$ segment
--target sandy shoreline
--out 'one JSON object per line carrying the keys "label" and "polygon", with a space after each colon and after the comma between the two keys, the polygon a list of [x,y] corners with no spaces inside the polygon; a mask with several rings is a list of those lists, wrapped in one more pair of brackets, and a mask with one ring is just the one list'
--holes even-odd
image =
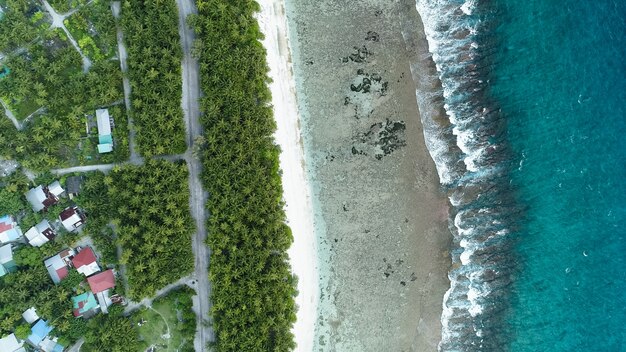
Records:
{"label": "sandy shoreline", "polygon": [[436,170],[425,146],[410,65],[416,50],[408,49],[401,32],[407,18],[418,28],[414,34],[421,37],[413,43],[426,46],[419,18],[398,15],[409,2],[326,0],[320,1],[288,0],[286,5],[305,155],[313,208],[319,275],[320,294],[312,351],[434,351],[440,338],[443,295],[449,286],[446,274],[450,264],[448,252],[450,234],[447,228],[447,199],[440,191]]}
{"label": "sandy shoreline", "polygon": [[283,0],[258,0],[262,10],[256,16],[265,38],[262,42],[267,51],[267,59],[270,70],[269,75],[273,81],[270,86],[277,128],[275,135],[276,141],[281,148],[280,161],[287,220],[293,234],[294,241],[288,253],[293,272],[298,278],[298,295],[295,300],[298,307],[297,318],[293,331],[298,351],[312,351],[314,331],[318,299],[317,245],[314,233],[312,204],[305,170],[304,153],[301,136],[300,123],[296,99],[296,93],[288,41],[287,26]]}

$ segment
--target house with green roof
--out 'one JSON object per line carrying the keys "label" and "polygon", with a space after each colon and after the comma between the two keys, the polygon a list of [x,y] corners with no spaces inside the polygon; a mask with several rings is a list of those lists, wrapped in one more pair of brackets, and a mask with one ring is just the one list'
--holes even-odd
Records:
{"label": "house with green roof", "polygon": [[17,266],[13,258],[12,251],[12,247],[10,243],[1,247],[0,248],[0,277],[1,277],[9,273],[17,271]]}
{"label": "house with green roof", "polygon": [[93,316],[98,313],[99,306],[95,297],[92,292],[86,292],[82,294],[72,298],[73,309],[73,313],[76,318],[80,317],[89,318]]}

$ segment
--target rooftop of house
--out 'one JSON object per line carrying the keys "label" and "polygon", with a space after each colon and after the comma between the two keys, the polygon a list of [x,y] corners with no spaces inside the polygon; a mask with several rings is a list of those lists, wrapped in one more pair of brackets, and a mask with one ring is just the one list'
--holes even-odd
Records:
{"label": "rooftop of house", "polygon": [[30,245],[37,247],[39,247],[46,243],[50,240],[54,239],[55,235],[56,235],[52,229],[48,221],[44,219],[39,223],[31,228],[24,234],[28,240]]}
{"label": "rooftop of house", "polygon": [[65,347],[59,344],[58,345],[57,338],[51,339],[47,336],[39,345],[41,349],[45,352],[63,352],[64,348]]}
{"label": "rooftop of house", "polygon": [[78,269],[79,268],[85,265],[88,265],[92,263],[96,262],[96,257],[91,247],[86,247],[80,251],[72,260],[74,267]]}
{"label": "rooftop of house", "polygon": [[0,243],[6,243],[18,240],[22,236],[22,232],[12,216],[6,215],[0,218]]}
{"label": "rooftop of house", "polygon": [[53,330],[53,327],[49,325],[44,319],[39,319],[36,324],[32,326],[31,331],[31,335],[28,336],[27,340],[33,344],[33,345],[38,346],[41,341]]}
{"label": "rooftop of house", "polygon": [[55,181],[50,184],[51,185],[45,186],[40,185],[36,187],[31,189],[25,194],[27,199],[31,205],[34,211],[37,212],[47,207],[55,204],[58,200],[58,198],[64,191],[59,181]]}
{"label": "rooftop of house", "polygon": [[27,323],[31,324],[38,320],[39,318],[38,314],[36,312],[36,308],[32,307],[23,312],[22,316]]}
{"label": "rooftop of house", "polygon": [[68,266],[70,262],[70,257],[76,253],[71,249],[67,249],[62,251],[56,255],[49,258],[44,261],[45,266],[53,282],[57,284],[62,280],[69,274],[69,270]]}
{"label": "rooftop of house", "polygon": [[114,274],[112,269],[104,271],[87,278],[90,288],[93,293],[98,293],[114,287],[115,287],[115,279]]}
{"label": "rooftop of house", "polygon": [[99,135],[109,135],[111,134],[111,130],[110,117],[108,109],[100,109],[96,110],[96,115],[98,130]]}
{"label": "rooftop of house", "polygon": [[82,184],[83,179],[79,176],[72,176],[67,178],[66,183],[66,188],[68,193],[71,194],[77,194],[80,192]]}
{"label": "rooftop of house", "polygon": [[86,292],[82,294],[72,298],[73,309],[73,313],[75,317],[81,317],[86,313],[90,311],[99,307],[95,297],[92,292]]}
{"label": "rooftop of house", "polygon": [[11,334],[1,339],[0,340],[0,351],[14,352],[18,351],[22,348],[23,344],[23,342],[19,342],[14,334]]}
{"label": "rooftop of house", "polygon": [[4,264],[9,263],[13,261],[12,248],[11,244],[7,244],[1,247],[0,248],[0,264]]}
{"label": "rooftop of house", "polygon": [[77,207],[69,207],[61,212],[60,217],[62,224],[67,231],[73,231],[83,224],[84,218],[79,212]]}

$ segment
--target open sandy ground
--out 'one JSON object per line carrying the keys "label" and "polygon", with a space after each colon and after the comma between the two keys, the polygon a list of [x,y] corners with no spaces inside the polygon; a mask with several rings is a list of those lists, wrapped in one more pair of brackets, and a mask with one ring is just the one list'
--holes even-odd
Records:
{"label": "open sandy ground", "polygon": [[318,298],[318,279],[316,249],[310,191],[305,172],[304,152],[300,132],[300,119],[297,108],[295,84],[291,64],[291,57],[288,43],[287,26],[283,0],[259,0],[262,10],[257,16],[261,30],[265,36],[263,43],[267,51],[267,59],[270,70],[272,99],[277,127],[275,138],[282,151],[280,157],[287,220],[293,234],[294,241],[289,251],[290,262],[294,273],[298,276],[298,295],[295,302],[298,306],[297,319],[293,329],[298,351],[312,351],[314,330]]}
{"label": "open sandy ground", "polygon": [[[447,228],[447,200],[440,190],[436,170],[426,148],[415,95],[415,87],[410,66],[416,49],[407,50],[401,27],[407,25],[400,15],[409,1],[287,0],[286,7],[303,141],[307,175],[310,184],[317,251],[320,294],[312,350],[332,352],[435,351],[440,338],[442,301],[449,284],[446,275],[450,262],[448,252],[450,234]],[[424,36],[419,18],[413,18],[415,28],[414,35]],[[426,45],[426,40],[416,40],[417,45]]]}

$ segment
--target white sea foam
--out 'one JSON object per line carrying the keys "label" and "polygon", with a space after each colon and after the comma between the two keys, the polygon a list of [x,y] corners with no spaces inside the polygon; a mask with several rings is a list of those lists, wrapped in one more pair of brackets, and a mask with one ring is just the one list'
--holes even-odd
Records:
{"label": "white sea foam", "polygon": [[475,8],[475,4],[473,0],[469,0],[465,2],[460,8],[463,12],[463,13],[467,15],[471,15],[474,8]]}

